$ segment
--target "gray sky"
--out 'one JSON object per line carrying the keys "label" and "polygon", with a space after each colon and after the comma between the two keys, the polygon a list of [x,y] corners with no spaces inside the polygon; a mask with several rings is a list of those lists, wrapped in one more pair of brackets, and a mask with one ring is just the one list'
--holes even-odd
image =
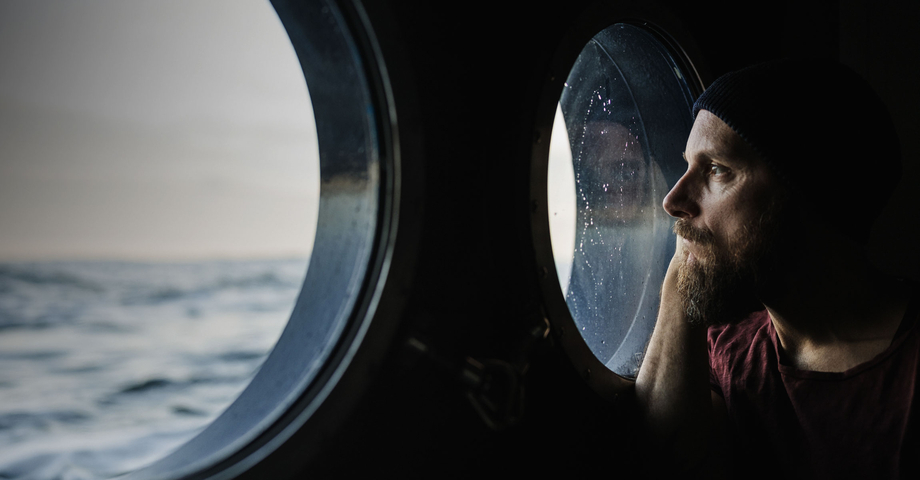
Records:
{"label": "gray sky", "polygon": [[267,0],[152,1],[98,0],[64,1],[32,0],[0,1],[0,260],[62,258],[178,259],[307,255],[312,246],[318,200],[319,172],[314,125],[306,87],[291,44]]}

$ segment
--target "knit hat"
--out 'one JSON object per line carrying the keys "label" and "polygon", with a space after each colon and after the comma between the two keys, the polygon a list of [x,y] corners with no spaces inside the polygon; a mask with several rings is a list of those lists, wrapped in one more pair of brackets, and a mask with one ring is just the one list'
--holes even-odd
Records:
{"label": "knit hat", "polygon": [[785,59],[759,64],[726,74],[719,78],[698,98],[693,107],[694,118],[702,108],[719,117],[762,156],[795,196],[813,204],[832,225],[842,221],[843,232],[863,244],[867,241],[871,227],[896,186],[901,174],[900,144],[886,107],[864,79],[840,63],[813,59]]}

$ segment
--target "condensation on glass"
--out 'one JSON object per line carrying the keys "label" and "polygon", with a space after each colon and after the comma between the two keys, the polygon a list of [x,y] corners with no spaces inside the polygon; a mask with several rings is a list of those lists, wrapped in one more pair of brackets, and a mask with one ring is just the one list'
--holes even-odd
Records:
{"label": "condensation on glass", "polygon": [[586,44],[567,78],[556,114],[550,150],[548,190],[551,237],[558,276],[569,310],[581,334],[593,354],[613,372],[628,377],[636,376],[657,316],[659,289],[675,244],[671,219],[661,207],[663,198],[679,177],[683,161],[681,154],[692,125],[692,95],[684,74],[657,36],[643,27],[622,23],[607,28]]}

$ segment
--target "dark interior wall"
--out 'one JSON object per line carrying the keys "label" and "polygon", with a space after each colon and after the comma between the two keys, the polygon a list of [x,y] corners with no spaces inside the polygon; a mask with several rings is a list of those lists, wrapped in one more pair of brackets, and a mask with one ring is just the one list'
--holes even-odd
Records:
{"label": "dark interior wall", "polygon": [[[531,241],[529,175],[535,124],[547,77],[568,73],[551,71],[556,47],[576,28],[583,12],[597,2],[573,0],[540,9],[529,3],[510,9],[483,2],[448,3],[395,0],[368,2],[367,9],[378,34],[390,74],[405,153],[405,178],[421,185],[418,203],[408,207],[422,212],[415,223],[419,236],[411,282],[407,280],[403,336],[422,340],[429,349],[425,354],[409,355],[398,341],[356,412],[330,442],[320,470],[333,477],[368,470],[398,470],[403,477],[467,478],[488,472],[537,476],[607,473],[635,457],[635,435],[615,409],[588,389],[559,347],[547,342],[532,356],[525,380],[526,394],[523,420],[508,429],[494,432],[485,426],[468,402],[458,367],[465,357],[512,359],[522,334],[542,322],[539,274]],[[918,146],[914,137],[920,113],[916,91],[920,2],[871,2],[864,0],[833,2],[694,2],[662,0],[661,5],[693,39],[687,47],[707,84],[722,73],[759,61],[790,55],[814,55],[840,59],[864,75],[889,105],[902,138],[907,175],[873,238],[874,257],[905,274],[913,274],[920,257],[913,247],[918,239],[915,205],[920,176],[915,162]],[[857,191],[841,201],[841,208],[860,199]],[[315,464],[303,476],[317,473]],[[874,173],[866,161],[866,175]]]}
{"label": "dark interior wall", "polygon": [[[865,77],[887,105],[899,134],[904,168],[902,179],[892,199],[876,225],[870,245],[870,256],[883,268],[910,279],[920,280],[920,252],[917,247],[920,243],[920,212],[917,207],[920,203],[920,134],[920,91],[918,87],[920,81],[920,2],[904,0],[892,1],[845,0],[840,2],[840,37],[839,60]],[[853,192],[850,196],[841,200],[841,208],[846,208],[846,203],[859,201],[860,192]],[[867,177],[878,173],[873,168],[870,158],[863,167]]]}

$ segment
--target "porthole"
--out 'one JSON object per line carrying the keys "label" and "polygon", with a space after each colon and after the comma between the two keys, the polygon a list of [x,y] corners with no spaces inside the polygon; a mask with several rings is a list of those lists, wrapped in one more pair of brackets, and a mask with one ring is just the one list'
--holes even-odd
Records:
{"label": "porthole", "polygon": [[[335,412],[348,408],[351,397],[339,388],[341,379],[356,375],[353,363],[367,345],[361,341],[369,329],[380,328],[380,322],[372,322],[385,275],[395,227],[392,211],[399,197],[392,187],[396,179],[390,136],[393,112],[387,107],[386,79],[376,53],[374,40],[359,11],[345,8],[333,0],[294,2],[276,0],[273,5],[294,46],[309,89],[317,127],[320,161],[320,205],[313,251],[304,284],[288,324],[262,368],[239,398],[207,428],[172,454],[127,477],[133,479],[190,478],[266,478],[264,470],[277,472],[304,462],[319,449],[313,447],[334,427]],[[304,450],[296,456],[285,456],[266,463],[266,459],[295,434]],[[326,401],[335,395],[340,398],[333,402]]]}
{"label": "porthole", "polygon": [[671,220],[660,204],[683,170],[682,151],[692,125],[691,106],[700,86],[694,72],[673,41],[660,30],[644,22],[622,22],[609,26],[589,40],[572,64],[559,96],[546,165],[547,222],[551,240],[552,274],[545,279],[544,289],[553,300],[547,302],[554,328],[585,377],[601,378],[612,372],[622,378],[635,378],[657,317],[659,289],[675,244]]}
{"label": "porthole", "polygon": [[[221,478],[276,478],[263,472],[301,464],[319,448],[308,448],[303,455],[285,456],[269,465],[263,462],[297,433],[299,445],[318,443],[346,413],[362,381],[345,381],[349,386],[340,388],[341,379],[365,378],[377,352],[361,341],[370,330],[384,345],[393,324],[373,321],[388,269],[396,225],[393,211],[398,202],[393,122],[385,76],[373,36],[358,5],[327,0],[280,1],[260,5],[274,23],[280,19],[300,64],[302,94],[309,88],[309,101],[300,113],[315,115],[319,174],[315,179],[292,176],[260,186],[273,191],[292,183],[317,181],[319,193],[318,212],[312,220],[308,213],[281,220],[294,229],[307,222],[315,224],[315,234],[301,240],[313,246],[306,275],[294,275],[295,305],[280,337],[254,377],[236,399],[216,419],[170,453],[158,451],[141,460],[148,465],[134,471],[139,462],[113,470],[68,472],[64,475],[107,476],[122,474],[131,479]],[[235,30],[237,43],[216,41],[208,36],[206,27],[234,7],[223,2],[174,5],[177,13],[196,8],[202,15],[196,18],[183,17],[199,42],[213,42],[219,54],[239,59],[253,38],[246,37],[242,27]],[[278,130],[279,117],[250,110],[251,121],[260,122],[259,134]],[[210,138],[202,140],[229,150],[247,148],[245,134],[229,140]],[[131,26],[118,23],[119,1],[100,7],[114,21],[109,28],[133,30]],[[273,141],[268,149],[292,149],[305,162],[310,148]],[[155,40],[177,33],[147,25],[142,33]],[[158,388],[167,383],[156,379],[127,388],[129,393]],[[207,114],[221,115],[221,108],[250,107],[243,95]],[[256,97],[271,97],[277,93],[256,82],[248,82]],[[218,173],[234,167],[229,157],[209,167]],[[31,458],[32,466],[47,471],[49,457]],[[214,62],[205,54],[192,65],[205,70]],[[305,205],[296,198],[288,198],[284,205]],[[266,220],[272,212],[265,210],[252,212]],[[259,62],[274,61],[269,55],[259,55]],[[140,5],[153,13],[162,6]],[[244,25],[257,20],[243,15]],[[155,131],[158,118],[146,126]],[[125,47],[108,41],[107,48]],[[29,465],[14,465],[19,473]],[[368,368],[355,373],[355,364]],[[74,27],[65,19],[61,28]],[[110,104],[93,105],[104,110]],[[62,4],[61,9],[80,7]],[[234,126],[245,130],[249,123]]]}

